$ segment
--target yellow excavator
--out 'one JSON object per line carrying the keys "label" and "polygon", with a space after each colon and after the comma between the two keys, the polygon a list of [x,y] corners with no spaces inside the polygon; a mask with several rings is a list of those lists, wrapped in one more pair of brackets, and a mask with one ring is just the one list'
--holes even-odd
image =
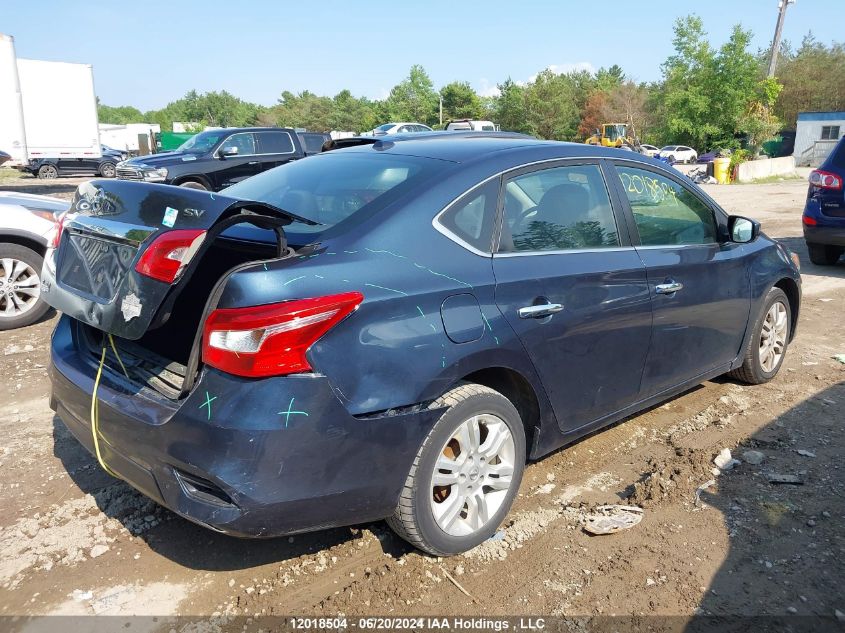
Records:
{"label": "yellow excavator", "polygon": [[628,136],[629,126],[625,123],[605,123],[592,135],[585,140],[585,144],[596,145],[600,145],[606,147],[618,147],[627,146],[634,148],[638,146],[636,139]]}

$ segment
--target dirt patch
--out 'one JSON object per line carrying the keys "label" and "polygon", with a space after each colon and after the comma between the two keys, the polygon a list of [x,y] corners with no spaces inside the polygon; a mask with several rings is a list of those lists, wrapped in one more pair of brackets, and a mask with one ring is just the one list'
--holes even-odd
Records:
{"label": "dirt patch", "polygon": [[712,452],[698,449],[676,448],[674,456],[668,460],[649,458],[647,465],[648,469],[642,480],[634,484],[634,491],[628,499],[630,503],[649,509],[666,502],[674,502],[693,501],[697,490],[701,484],[713,478]]}

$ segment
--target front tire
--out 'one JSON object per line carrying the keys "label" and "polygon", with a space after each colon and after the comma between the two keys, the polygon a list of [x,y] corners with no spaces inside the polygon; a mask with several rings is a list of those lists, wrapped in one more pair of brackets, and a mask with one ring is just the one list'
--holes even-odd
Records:
{"label": "front tire", "polygon": [[36,322],[49,310],[49,306],[40,297],[40,275],[43,259],[38,253],[21,245],[9,243],[0,243],[0,331],[13,329],[29,325]]}
{"label": "front tire", "polygon": [[199,190],[206,191],[208,190],[204,185],[198,182],[194,181],[187,181],[179,184],[180,188],[181,187]]}
{"label": "front tire", "polygon": [[761,313],[757,320],[744,356],[743,364],[729,373],[730,376],[748,384],[759,384],[767,382],[774,378],[782,365],[789,343],[791,328],[791,308],[786,294],[779,288],[773,287],[766,296]]}
{"label": "front tire", "polygon": [[38,169],[37,176],[40,179],[54,179],[58,177],[58,170],[56,166],[49,164],[45,164]]}
{"label": "front tire", "polygon": [[838,247],[820,244],[813,244],[809,243],[807,244],[810,261],[814,264],[824,266],[831,266],[836,264],[843,253],[843,249]]}
{"label": "front tire", "polygon": [[498,391],[473,383],[464,383],[451,390],[429,406],[433,409],[447,407],[423,443],[414,461],[394,513],[386,522],[402,538],[421,550],[437,556],[449,556],[472,549],[492,536],[508,512],[518,491],[525,465],[526,453],[523,422],[513,404]]}

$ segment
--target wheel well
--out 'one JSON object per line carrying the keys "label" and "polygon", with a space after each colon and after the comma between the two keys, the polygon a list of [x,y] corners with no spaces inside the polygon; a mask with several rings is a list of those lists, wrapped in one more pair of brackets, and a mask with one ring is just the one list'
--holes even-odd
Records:
{"label": "wheel well", "polygon": [[526,436],[526,446],[530,448],[537,428],[540,424],[540,411],[537,396],[531,384],[518,372],[502,367],[496,367],[480,370],[465,376],[462,380],[483,385],[495,390],[510,400],[517,410],[523,422]]}
{"label": "wheel well", "polygon": [[16,235],[0,234],[0,243],[13,243],[30,249],[39,254],[43,258],[46,252],[46,246],[36,240]]}
{"label": "wheel well", "polygon": [[211,190],[211,186],[207,179],[201,176],[183,176],[173,180],[172,184],[177,186],[182,184],[186,182],[195,182]]}
{"label": "wheel well", "polygon": [[777,282],[774,286],[781,289],[786,295],[790,305],[791,322],[790,325],[790,342],[794,336],[797,323],[800,306],[800,292],[797,284],[792,278],[783,278]]}

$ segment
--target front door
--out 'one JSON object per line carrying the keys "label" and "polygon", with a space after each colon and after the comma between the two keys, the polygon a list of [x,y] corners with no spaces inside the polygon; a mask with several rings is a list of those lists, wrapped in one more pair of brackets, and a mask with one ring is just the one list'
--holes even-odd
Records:
{"label": "front door", "polygon": [[727,240],[727,217],[708,201],[678,179],[641,165],[621,162],[616,164],[616,183],[628,203],[626,211],[632,238],[647,270],[654,311],[652,342],[643,378],[643,390],[646,395],[656,394],[730,363],[739,354],[750,310],[750,280],[745,259],[746,247]]}
{"label": "front door", "polygon": [[497,304],[522,341],[541,378],[563,431],[572,430],[615,412],[640,399],[640,380],[648,349],[652,315],[645,266],[631,246],[624,221],[618,223],[599,162],[545,165],[515,172],[505,180],[501,235],[493,260]]}
{"label": "front door", "polygon": [[[208,175],[213,179],[212,186],[217,190],[227,187],[259,173],[261,163],[256,148],[254,134],[250,132],[244,132],[231,135],[223,141],[215,153],[215,159],[218,163],[216,169]],[[230,148],[236,148],[237,154],[225,155]]]}

